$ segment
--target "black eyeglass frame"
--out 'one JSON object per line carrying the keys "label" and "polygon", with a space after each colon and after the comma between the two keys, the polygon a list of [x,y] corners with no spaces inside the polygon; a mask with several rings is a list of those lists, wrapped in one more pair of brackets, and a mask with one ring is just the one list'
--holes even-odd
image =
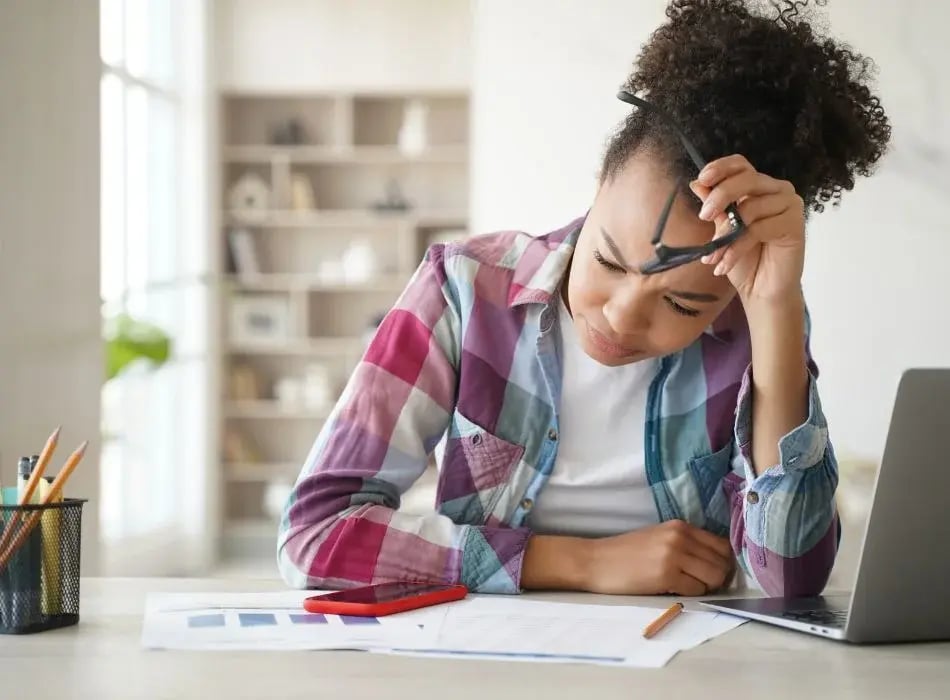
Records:
{"label": "black eyeglass frame", "polygon": [[[650,243],[654,246],[655,257],[638,268],[641,274],[654,274],[687,264],[728,246],[741,236],[746,229],[746,225],[739,214],[735,203],[729,204],[725,209],[732,230],[727,234],[706,244],[699,246],[671,247],[662,243],[662,236],[675,198],[682,186],[682,180],[678,180],[665,204]],[[616,93],[619,100],[656,114],[678,137],[699,173],[708,163],[673,119],[661,109],[625,90]]]}

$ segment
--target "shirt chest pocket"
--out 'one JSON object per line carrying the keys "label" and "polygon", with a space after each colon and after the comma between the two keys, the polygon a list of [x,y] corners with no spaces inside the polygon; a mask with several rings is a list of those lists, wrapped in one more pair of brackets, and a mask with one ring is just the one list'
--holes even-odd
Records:
{"label": "shirt chest pocket", "polygon": [[445,451],[439,478],[437,497],[440,511],[458,523],[482,525],[487,522],[510,484],[511,477],[525,452],[523,447],[492,434],[456,410],[453,414],[445,445]]}

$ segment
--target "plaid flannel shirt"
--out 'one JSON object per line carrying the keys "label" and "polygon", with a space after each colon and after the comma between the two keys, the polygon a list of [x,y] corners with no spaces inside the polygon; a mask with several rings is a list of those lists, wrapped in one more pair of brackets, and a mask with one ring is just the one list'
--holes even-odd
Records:
{"label": "plaid flannel shirt", "polygon": [[[278,566],[290,586],[335,588],[408,579],[464,584],[476,592],[518,593],[523,557],[530,532],[523,523],[553,468],[557,451],[560,376],[556,296],[583,220],[538,238],[522,232],[503,232],[431,247],[404,292],[381,324],[308,455],[282,517],[278,538]],[[739,563],[751,582],[771,595],[814,594],[826,584],[838,545],[838,522],[834,500],[838,470],[815,386],[817,371],[809,353],[809,416],[779,442],[780,462],[755,474],[751,467],[751,348],[747,321],[737,299],[690,347],[662,358],[649,390],[646,409],[646,470],[660,520],[680,519],[730,539]],[[433,513],[422,516],[399,511],[400,496],[422,475],[432,450],[446,436]],[[808,327],[802,333],[808,348]]]}

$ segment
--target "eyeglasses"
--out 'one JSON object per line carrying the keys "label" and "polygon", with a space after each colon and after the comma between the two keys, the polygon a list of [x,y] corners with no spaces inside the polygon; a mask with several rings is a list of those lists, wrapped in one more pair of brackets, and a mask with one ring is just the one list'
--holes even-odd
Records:
{"label": "eyeglasses", "polygon": [[[667,199],[656,227],[651,243],[654,247],[656,257],[640,266],[639,271],[643,274],[654,274],[687,264],[727,246],[737,239],[745,230],[746,226],[739,214],[735,203],[728,205],[725,210],[731,229],[729,233],[706,244],[698,246],[670,247],[662,243],[662,235],[675,199],[683,183],[682,179],[678,179],[675,187]],[[671,117],[657,107],[625,90],[621,90],[616,96],[622,101],[653,113],[676,134],[699,172],[706,166],[706,161]]]}

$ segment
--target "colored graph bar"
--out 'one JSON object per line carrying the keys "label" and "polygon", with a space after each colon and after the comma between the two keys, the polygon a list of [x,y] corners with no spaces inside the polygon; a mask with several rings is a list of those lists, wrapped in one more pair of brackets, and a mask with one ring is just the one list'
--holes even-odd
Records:
{"label": "colored graph bar", "polygon": [[225,618],[223,614],[208,614],[204,615],[188,616],[187,623],[189,628],[206,628],[221,627],[225,626]]}
{"label": "colored graph bar", "polygon": [[239,613],[238,617],[241,627],[275,626],[277,623],[275,615],[268,613]]}
{"label": "colored graph bar", "polygon": [[327,624],[328,622],[324,614],[290,614],[291,623],[295,625]]}
{"label": "colored graph bar", "polygon": [[380,624],[379,620],[375,617],[352,616],[346,615],[340,615],[341,622],[345,625],[371,625]]}

